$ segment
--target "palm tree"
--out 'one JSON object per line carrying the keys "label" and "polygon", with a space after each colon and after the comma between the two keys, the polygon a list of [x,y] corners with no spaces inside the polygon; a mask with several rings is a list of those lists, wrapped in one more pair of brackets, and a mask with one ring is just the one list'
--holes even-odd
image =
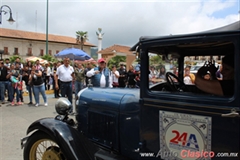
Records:
{"label": "palm tree", "polygon": [[120,62],[126,62],[126,56],[116,56],[112,58],[107,62],[109,63],[107,63],[109,68],[111,68],[113,65],[117,65],[115,66],[119,67]]}
{"label": "palm tree", "polygon": [[84,43],[88,40],[88,36],[87,33],[89,32],[85,31],[87,32],[80,31],[77,31],[76,34],[77,37],[76,40],[78,44],[80,41],[81,49],[82,51],[83,49]]}

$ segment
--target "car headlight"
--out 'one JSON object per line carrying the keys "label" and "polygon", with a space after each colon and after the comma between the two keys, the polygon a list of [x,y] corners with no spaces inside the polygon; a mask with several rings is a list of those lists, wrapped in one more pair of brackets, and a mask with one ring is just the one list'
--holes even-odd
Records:
{"label": "car headlight", "polygon": [[57,113],[61,115],[65,115],[69,113],[67,112],[72,108],[72,104],[71,103],[67,98],[62,97],[58,99],[55,104],[55,109]]}

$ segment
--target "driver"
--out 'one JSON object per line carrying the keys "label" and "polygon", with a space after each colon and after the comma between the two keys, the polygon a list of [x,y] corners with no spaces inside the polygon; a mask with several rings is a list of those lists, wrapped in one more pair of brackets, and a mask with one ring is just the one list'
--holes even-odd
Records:
{"label": "driver", "polygon": [[197,73],[196,76],[195,85],[201,90],[208,93],[221,96],[232,96],[234,93],[234,56],[233,54],[229,54],[222,58],[222,70],[223,80],[217,80],[216,78],[213,80],[205,80],[202,75],[204,75],[201,73],[206,73],[206,71],[210,71],[211,75],[215,75],[215,73],[217,70],[217,69],[214,64],[210,63],[206,66],[206,65],[200,68]]}

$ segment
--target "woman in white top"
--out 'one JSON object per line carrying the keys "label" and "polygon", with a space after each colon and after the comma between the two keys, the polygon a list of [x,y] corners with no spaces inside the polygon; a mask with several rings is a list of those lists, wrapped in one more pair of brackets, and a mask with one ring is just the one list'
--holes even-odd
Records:
{"label": "woman in white top", "polygon": [[112,78],[112,82],[113,82],[112,86],[114,87],[118,87],[119,85],[118,79],[120,75],[118,71],[117,70],[115,65],[113,65],[112,68],[112,73],[111,71]]}

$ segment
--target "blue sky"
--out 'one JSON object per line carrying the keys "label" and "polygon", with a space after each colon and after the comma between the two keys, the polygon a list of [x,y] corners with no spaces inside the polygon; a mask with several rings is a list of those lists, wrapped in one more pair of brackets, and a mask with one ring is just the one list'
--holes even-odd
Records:
{"label": "blue sky", "polygon": [[[156,0],[100,0],[49,0],[49,14],[48,33],[52,34],[76,37],[75,31],[88,31],[89,42],[97,45],[98,43],[96,32],[101,27],[104,34],[102,45],[104,49],[115,44],[122,45],[131,46],[135,44],[141,36],[159,36],[173,34],[180,34],[197,32],[217,28],[235,22],[239,20],[239,0]],[[13,17],[16,21],[13,25],[9,25],[7,21],[8,15],[3,15],[3,23],[0,27],[35,32],[46,33],[46,0],[0,0],[0,5],[9,5],[11,8],[13,13]]]}
{"label": "blue sky", "polygon": [[233,1],[228,3],[233,3],[235,4],[230,7],[223,9],[225,10],[220,10],[216,12],[215,12],[211,15],[216,18],[224,18],[229,15],[234,14],[235,14],[239,13],[240,9],[240,4],[239,4],[240,2],[238,1]]}

